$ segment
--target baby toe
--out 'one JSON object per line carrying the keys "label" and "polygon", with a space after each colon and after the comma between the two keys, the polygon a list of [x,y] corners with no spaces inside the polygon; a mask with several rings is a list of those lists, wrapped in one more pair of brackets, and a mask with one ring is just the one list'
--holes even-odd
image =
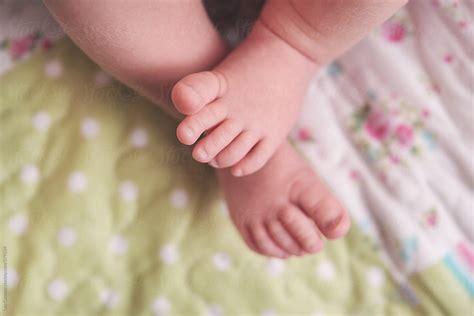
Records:
{"label": "baby toe", "polygon": [[188,75],[176,83],[173,88],[171,94],[172,100],[177,110],[184,115],[191,115],[196,113],[209,103],[213,101],[222,94],[225,86],[223,78],[222,76],[213,72],[207,71]]}
{"label": "baby toe", "polygon": [[200,162],[208,162],[212,159],[236,137],[242,130],[241,126],[238,122],[231,120],[225,120],[211,132],[201,140],[199,142],[195,147],[193,151],[193,158]]}
{"label": "baby toe", "polygon": [[350,228],[350,220],[348,214],[334,196],[321,185],[314,185],[309,187],[299,196],[299,204],[304,210],[306,214],[312,218],[325,237],[329,239],[336,239],[346,234]]}
{"label": "baby toe", "polygon": [[260,254],[260,250],[257,247],[253,239],[249,226],[244,226],[246,225],[239,227],[238,225],[237,227],[245,243],[249,248],[255,252],[255,253]]}
{"label": "baby toe", "polygon": [[348,214],[342,207],[338,210],[335,210],[333,215],[334,219],[328,223],[323,232],[324,235],[329,239],[336,239],[341,237],[347,234],[351,226],[351,222]]}
{"label": "baby toe", "polygon": [[196,142],[199,137],[206,131],[212,128],[224,120],[227,114],[227,108],[225,105],[218,102],[213,102],[205,107],[197,113],[193,115],[187,117],[179,124],[176,132],[178,140],[182,143],[186,145],[190,145]]}
{"label": "baby toe", "polygon": [[267,224],[267,228],[270,235],[274,241],[277,245],[288,253],[294,255],[299,256],[304,254],[304,252],[299,245],[292,236],[282,224],[279,220],[272,220]]}
{"label": "baby toe", "polygon": [[260,224],[255,224],[250,227],[249,231],[253,241],[259,251],[260,254],[267,256],[281,258],[287,258],[289,254],[287,253],[277,245],[275,243],[271,238],[263,225],[259,223]]}
{"label": "baby toe", "polygon": [[214,167],[222,168],[226,168],[234,165],[244,158],[247,153],[254,147],[258,140],[258,136],[254,133],[249,131],[244,131],[239,135],[225,148],[217,155],[213,163]]}
{"label": "baby toe", "polygon": [[258,142],[246,156],[236,165],[232,167],[231,172],[236,177],[248,175],[257,171],[263,167],[268,161],[276,150],[276,146],[268,138],[264,138]]}
{"label": "baby toe", "polygon": [[324,243],[320,236],[317,228],[311,220],[296,206],[291,205],[284,208],[281,212],[279,217],[283,225],[292,237],[298,242],[302,249],[303,249],[309,253],[315,253],[320,251],[323,247]]}

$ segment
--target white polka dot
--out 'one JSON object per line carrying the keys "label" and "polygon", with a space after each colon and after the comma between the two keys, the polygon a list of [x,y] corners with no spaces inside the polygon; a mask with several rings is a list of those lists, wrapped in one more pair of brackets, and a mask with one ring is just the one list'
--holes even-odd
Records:
{"label": "white polka dot", "polygon": [[9,289],[15,288],[17,286],[19,278],[17,272],[13,269],[8,267],[5,274],[5,270],[2,270],[1,272],[2,274],[1,275],[6,277],[6,287]]}
{"label": "white polka dot", "polygon": [[28,218],[24,215],[22,214],[18,214],[14,216],[9,220],[9,227],[12,233],[16,235],[21,235],[27,230],[28,226]]}
{"label": "white polka dot", "polygon": [[231,259],[227,254],[223,253],[215,253],[212,259],[214,264],[217,269],[221,271],[225,271],[229,270],[232,264],[232,260]]}
{"label": "white polka dot", "polygon": [[273,259],[269,259],[267,262],[266,268],[268,273],[272,276],[277,276],[281,274],[284,270],[285,268],[285,264],[283,260],[272,258]]}
{"label": "white polka dot", "polygon": [[79,171],[74,171],[74,172],[70,174],[68,181],[69,190],[75,193],[79,193],[83,191],[87,188],[87,179],[83,173]]}
{"label": "white polka dot", "polygon": [[101,70],[97,71],[94,77],[94,81],[96,86],[99,87],[103,87],[111,84],[112,83],[112,79],[108,74]]}
{"label": "white polka dot", "polygon": [[67,285],[63,280],[57,279],[48,284],[48,286],[47,290],[49,295],[52,299],[56,301],[60,301],[64,299],[67,295],[69,291],[69,289]]}
{"label": "white polka dot", "polygon": [[43,111],[38,111],[40,112],[35,113],[33,117],[32,118],[32,124],[35,129],[39,131],[43,131],[47,130],[50,126],[51,122],[51,118],[49,114],[48,113]]}
{"label": "white polka dot", "polygon": [[380,270],[382,269],[376,267],[372,267],[367,271],[365,276],[367,283],[371,286],[375,288],[378,288],[382,286],[385,280],[385,276],[383,270]]}
{"label": "white polka dot", "polygon": [[76,237],[76,232],[70,227],[62,227],[58,232],[57,236],[59,244],[60,244],[65,247],[69,247],[73,245],[76,241],[77,235]]}
{"label": "white polka dot", "polygon": [[274,311],[270,310],[266,310],[262,312],[261,315],[262,316],[276,316],[276,313]]}
{"label": "white polka dot", "polygon": [[124,181],[119,184],[119,190],[122,200],[129,202],[136,200],[138,193],[138,189],[134,182],[127,180],[128,181]]}
{"label": "white polka dot", "polygon": [[99,298],[102,304],[103,304],[109,308],[113,308],[118,305],[119,299],[119,294],[115,291],[109,288],[104,288],[106,289],[102,289],[99,295]]}
{"label": "white polka dot", "polygon": [[142,128],[136,128],[131,132],[130,137],[130,141],[131,145],[137,148],[141,148],[146,146],[148,143],[148,134],[146,130]]}
{"label": "white polka dot", "polygon": [[172,244],[165,244],[160,250],[160,257],[164,263],[169,264],[171,264],[177,261],[179,256],[176,246]]}
{"label": "white polka dot", "polygon": [[125,253],[128,249],[128,241],[123,236],[119,235],[115,235],[110,239],[109,244],[109,248],[112,253],[117,255],[121,255]]}
{"label": "white polka dot", "polygon": [[153,311],[156,316],[163,316],[167,315],[170,311],[171,310],[171,306],[169,302],[166,298],[161,296],[161,297],[156,298],[153,303],[152,308]]}
{"label": "white polka dot", "polygon": [[330,280],[334,278],[335,276],[336,271],[335,267],[333,263],[327,260],[325,260],[320,263],[317,269],[317,273],[320,279],[325,280]]}
{"label": "white polka dot", "polygon": [[95,119],[91,118],[85,118],[81,123],[81,133],[83,137],[88,138],[92,138],[96,136],[98,134],[100,127],[98,123]]}
{"label": "white polka dot", "polygon": [[63,67],[61,63],[57,60],[51,60],[46,63],[44,69],[47,76],[53,79],[59,78],[62,75],[63,71]]}
{"label": "white polka dot", "polygon": [[223,316],[224,314],[222,306],[216,304],[212,304],[208,306],[207,305],[206,312],[207,316]]}
{"label": "white polka dot", "polygon": [[39,172],[38,168],[35,165],[29,164],[27,165],[26,165],[22,168],[20,173],[20,177],[23,183],[30,184],[36,183],[38,181],[39,177]]}
{"label": "white polka dot", "polygon": [[170,198],[171,202],[171,204],[174,208],[181,209],[186,207],[188,203],[188,196],[187,192],[183,189],[175,189],[171,194]]}

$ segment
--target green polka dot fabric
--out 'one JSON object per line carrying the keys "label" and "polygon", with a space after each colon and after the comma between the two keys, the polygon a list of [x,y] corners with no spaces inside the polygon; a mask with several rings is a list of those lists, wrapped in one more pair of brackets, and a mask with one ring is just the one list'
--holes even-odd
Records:
{"label": "green polka dot fabric", "polygon": [[317,255],[285,261],[261,257],[247,249],[231,223],[212,170],[208,167],[192,161],[188,149],[178,144],[174,132],[176,123],[149,102],[112,80],[86,57],[69,40],[64,39],[48,52],[36,55],[0,78],[0,157],[1,223],[5,275],[4,315],[205,315],[214,316],[237,315],[287,316],[294,315],[422,315],[432,303],[431,297],[414,309],[397,287],[381,262],[379,252],[373,242],[355,227],[345,239],[328,243],[324,251]]}

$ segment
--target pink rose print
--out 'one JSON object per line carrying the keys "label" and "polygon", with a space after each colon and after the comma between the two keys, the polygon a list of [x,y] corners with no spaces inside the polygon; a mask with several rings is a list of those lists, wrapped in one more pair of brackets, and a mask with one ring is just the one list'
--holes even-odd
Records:
{"label": "pink rose print", "polygon": [[401,161],[400,157],[397,155],[394,154],[390,155],[390,160],[395,164],[399,164]]}
{"label": "pink rose print", "polygon": [[389,21],[384,24],[382,28],[382,32],[384,37],[389,41],[395,43],[402,41],[404,39],[406,32],[404,27],[401,23],[397,22],[391,22]]}
{"label": "pink rose print", "polygon": [[360,176],[359,172],[355,170],[351,170],[350,173],[350,175],[351,179],[355,181],[360,180]]}
{"label": "pink rose print", "polygon": [[428,226],[433,227],[437,225],[439,220],[438,215],[436,211],[437,210],[429,210],[425,215],[425,221]]}
{"label": "pink rose print", "polygon": [[50,39],[46,38],[45,39],[41,41],[41,45],[42,49],[46,50],[50,50],[48,49],[52,48],[52,43]]}
{"label": "pink rose print", "polygon": [[449,64],[453,62],[454,60],[454,55],[450,53],[446,54],[443,58],[444,62],[445,62]]}
{"label": "pink rose print", "polygon": [[401,124],[396,128],[395,133],[400,144],[406,146],[410,145],[413,140],[414,132],[413,134],[413,130],[409,125],[403,124]]}
{"label": "pink rose print", "polygon": [[313,139],[313,137],[309,129],[305,128],[300,128],[297,132],[297,139],[301,141],[308,141]]}
{"label": "pink rose print", "polygon": [[30,50],[33,44],[33,36],[29,35],[15,40],[13,40],[10,44],[10,53],[13,59],[16,59],[20,58],[26,53]]}
{"label": "pink rose print", "polygon": [[381,140],[385,139],[388,134],[390,130],[390,122],[388,116],[382,112],[374,111],[369,114],[365,123],[365,128],[368,134],[377,140]]}
{"label": "pink rose print", "polygon": [[424,108],[422,111],[422,115],[424,119],[425,117],[425,119],[430,117],[431,116],[431,112],[428,108]]}

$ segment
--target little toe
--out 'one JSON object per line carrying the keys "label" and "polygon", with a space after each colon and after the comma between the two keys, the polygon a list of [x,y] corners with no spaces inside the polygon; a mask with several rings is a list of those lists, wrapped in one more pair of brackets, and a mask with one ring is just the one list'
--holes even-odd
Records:
{"label": "little toe", "polygon": [[249,131],[244,131],[233,140],[231,144],[230,144],[219,153],[214,160],[212,166],[219,168],[226,168],[234,165],[244,158],[247,153],[254,147],[258,140],[258,136],[254,133]]}
{"label": "little toe", "polygon": [[193,151],[193,158],[198,161],[203,163],[208,162],[212,159],[224,148],[233,141],[235,137],[238,136],[242,129],[241,125],[237,122],[233,120],[227,119],[214,129],[210,134],[206,135],[203,139],[198,142]]}
{"label": "little toe", "polygon": [[236,165],[232,167],[231,172],[236,177],[248,175],[257,171],[265,165],[275,151],[276,147],[270,140],[264,138],[256,144],[248,154]]}
{"label": "little toe", "polygon": [[257,247],[254,240],[253,239],[251,231],[250,233],[250,228],[247,226],[245,226],[241,228],[243,229],[238,228],[244,241],[248,247],[256,253],[260,254],[260,250]]}
{"label": "little toe", "polygon": [[256,224],[251,226],[249,230],[251,234],[252,238],[260,253],[264,255],[273,257],[282,258],[288,258],[288,253],[287,253],[277,245],[274,242],[270,237],[266,229],[260,224]]}
{"label": "little toe", "polygon": [[267,224],[267,228],[270,235],[278,246],[287,252],[293,255],[299,256],[304,254],[304,251],[300,247],[298,243],[294,239],[288,232],[281,222],[277,220],[272,220]]}
{"label": "little toe", "polygon": [[190,145],[195,143],[200,136],[206,131],[212,128],[224,120],[227,114],[227,107],[223,104],[216,101],[204,107],[202,110],[195,114],[187,117],[178,125],[176,133],[178,140],[182,143],[186,145]]}
{"label": "little toe", "polygon": [[291,205],[284,208],[281,213],[279,217],[283,225],[289,233],[298,243],[301,247],[303,249],[309,253],[314,253],[319,252],[322,248],[324,243],[319,234],[319,232],[316,226],[310,218],[308,218],[298,207]]}
{"label": "little toe", "polygon": [[173,88],[171,94],[172,100],[177,110],[184,115],[191,115],[196,113],[209,103],[213,101],[224,93],[226,86],[224,77],[216,72],[206,71],[188,75],[176,83]]}
{"label": "little toe", "polygon": [[300,194],[298,203],[308,216],[312,218],[325,237],[329,239],[336,239],[346,234],[350,228],[350,220],[346,211],[338,201],[325,187],[322,183],[317,183],[317,184],[310,186]]}

